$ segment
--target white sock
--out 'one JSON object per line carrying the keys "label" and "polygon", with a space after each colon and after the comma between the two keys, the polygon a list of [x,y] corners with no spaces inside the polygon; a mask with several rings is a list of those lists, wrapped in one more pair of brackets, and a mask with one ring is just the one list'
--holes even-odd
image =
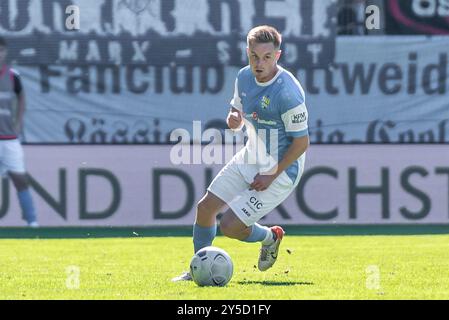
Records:
{"label": "white sock", "polygon": [[270,245],[274,243],[274,238],[273,233],[270,228],[267,228],[267,233],[265,238],[262,242],[263,245]]}

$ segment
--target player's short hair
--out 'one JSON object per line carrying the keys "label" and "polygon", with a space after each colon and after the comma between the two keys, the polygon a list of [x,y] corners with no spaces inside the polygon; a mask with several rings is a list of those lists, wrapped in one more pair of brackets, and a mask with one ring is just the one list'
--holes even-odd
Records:
{"label": "player's short hair", "polygon": [[250,30],[247,36],[247,45],[249,46],[255,43],[273,43],[274,47],[279,51],[282,41],[282,37],[279,31],[274,28],[274,27],[266,25],[261,25],[263,26],[258,26]]}
{"label": "player's short hair", "polygon": [[0,36],[0,46],[2,46],[6,47],[7,45],[6,39],[4,37]]}

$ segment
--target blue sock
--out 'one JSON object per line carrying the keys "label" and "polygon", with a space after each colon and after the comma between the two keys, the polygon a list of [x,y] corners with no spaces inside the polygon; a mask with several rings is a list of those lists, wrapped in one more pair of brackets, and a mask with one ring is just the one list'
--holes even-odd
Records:
{"label": "blue sock", "polygon": [[25,189],[17,193],[18,195],[19,202],[22,209],[22,215],[23,219],[27,221],[29,223],[36,221],[36,215],[34,207],[32,198],[29,189]]}
{"label": "blue sock", "polygon": [[261,242],[265,240],[266,240],[269,235],[271,236],[272,232],[270,228],[262,226],[256,223],[257,224],[252,225],[251,228],[251,233],[248,238],[247,238],[242,241],[247,242]]}
{"label": "blue sock", "polygon": [[195,253],[201,249],[205,247],[209,246],[213,243],[212,242],[216,235],[217,229],[216,225],[215,225],[211,227],[202,227],[195,223],[193,227],[193,235],[194,251]]}

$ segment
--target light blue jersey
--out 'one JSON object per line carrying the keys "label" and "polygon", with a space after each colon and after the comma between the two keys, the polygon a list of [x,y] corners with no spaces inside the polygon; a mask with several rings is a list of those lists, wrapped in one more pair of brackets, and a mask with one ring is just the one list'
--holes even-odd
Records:
{"label": "light blue jersey", "polygon": [[[270,157],[270,169],[275,164],[281,161],[284,155],[290,146],[294,137],[300,137],[308,135],[308,115],[305,100],[304,91],[298,81],[291,73],[279,66],[279,70],[273,79],[264,83],[259,83],[255,78],[249,66],[239,70],[235,84],[235,90],[231,105],[243,113],[245,126],[247,130],[248,140],[245,147],[249,154],[256,157],[256,163],[266,165],[266,158],[262,162],[261,158]],[[300,166],[304,164],[305,152],[301,157],[286,169],[287,175],[295,182],[300,171]]]}

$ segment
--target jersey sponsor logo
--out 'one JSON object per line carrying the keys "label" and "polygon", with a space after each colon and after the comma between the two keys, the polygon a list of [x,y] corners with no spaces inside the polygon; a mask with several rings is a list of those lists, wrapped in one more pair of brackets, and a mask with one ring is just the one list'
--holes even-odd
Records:
{"label": "jersey sponsor logo", "polygon": [[274,126],[276,125],[276,122],[271,120],[268,120],[258,119],[257,122],[263,124]]}
{"label": "jersey sponsor logo", "polygon": [[302,113],[292,115],[291,118],[292,123],[294,124],[298,124],[303,122],[307,120],[306,112],[302,112]]}
{"label": "jersey sponsor logo", "polygon": [[262,109],[267,109],[270,103],[270,100],[268,96],[263,96],[262,98],[261,105]]}
{"label": "jersey sponsor logo", "polygon": [[278,123],[276,121],[260,119],[258,114],[256,113],[258,112],[254,112],[250,114],[245,114],[244,112],[243,116],[248,119],[252,119],[258,123],[264,124],[272,126],[274,126]]}

